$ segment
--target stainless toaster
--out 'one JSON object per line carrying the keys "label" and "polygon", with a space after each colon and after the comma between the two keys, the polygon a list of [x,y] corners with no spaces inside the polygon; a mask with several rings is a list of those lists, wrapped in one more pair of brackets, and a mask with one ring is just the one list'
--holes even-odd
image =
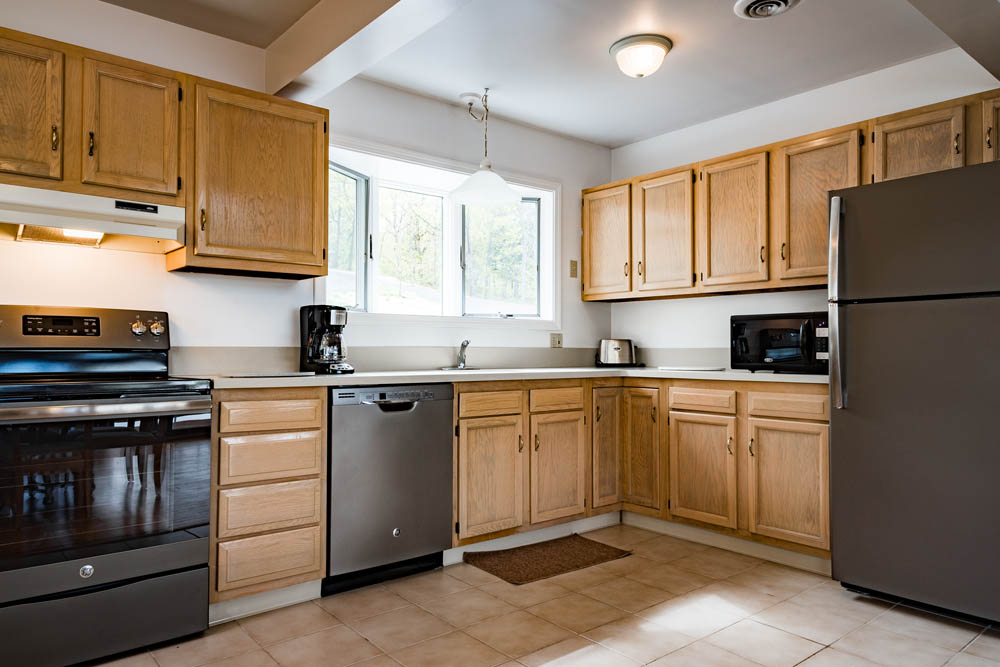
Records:
{"label": "stainless toaster", "polygon": [[598,366],[633,366],[637,365],[636,358],[635,347],[631,339],[602,339],[599,345],[596,362]]}

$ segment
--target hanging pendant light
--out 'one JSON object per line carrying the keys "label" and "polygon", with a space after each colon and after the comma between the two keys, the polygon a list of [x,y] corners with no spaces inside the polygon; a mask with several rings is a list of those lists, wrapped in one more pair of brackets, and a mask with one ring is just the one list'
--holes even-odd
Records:
{"label": "hanging pendant light", "polygon": [[461,185],[451,192],[451,196],[459,202],[469,204],[508,205],[521,202],[521,196],[510,187],[499,174],[494,171],[488,157],[488,87],[482,96],[472,95],[478,98],[483,107],[483,113],[478,117],[473,110],[475,99],[467,101],[469,115],[478,122],[484,123],[484,156],[477,171],[468,177]]}

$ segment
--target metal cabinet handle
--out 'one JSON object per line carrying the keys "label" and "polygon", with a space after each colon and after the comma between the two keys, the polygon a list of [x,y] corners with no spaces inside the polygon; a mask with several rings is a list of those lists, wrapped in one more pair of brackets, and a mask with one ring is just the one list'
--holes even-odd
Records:
{"label": "metal cabinet handle", "polygon": [[95,132],[89,132],[89,147],[88,156],[94,156],[95,144]]}
{"label": "metal cabinet handle", "polygon": [[595,421],[598,422],[601,420],[601,411],[600,406],[596,406],[596,414]]}
{"label": "metal cabinet handle", "polygon": [[786,260],[786,259],[785,251],[786,245],[785,241],[781,244],[780,253],[780,257],[782,260]]}
{"label": "metal cabinet handle", "polygon": [[753,448],[754,438],[751,437],[749,444],[749,452],[752,457],[756,455],[755,454]]}
{"label": "metal cabinet handle", "polygon": [[654,423],[657,421],[657,409],[656,407],[652,407],[651,412],[651,418]]}
{"label": "metal cabinet handle", "polygon": [[627,276],[629,275],[629,264],[630,263],[626,262],[624,264],[624,275]]}
{"label": "metal cabinet handle", "polygon": [[986,133],[986,144],[987,148],[992,149],[991,132],[992,134],[992,126],[987,128]]}
{"label": "metal cabinet handle", "polygon": [[520,453],[523,451],[524,445],[523,435],[519,434],[518,439],[518,452]]}
{"label": "metal cabinet handle", "polygon": [[959,154],[960,152],[960,133],[955,134],[954,147],[955,154]]}
{"label": "metal cabinet handle", "polygon": [[765,250],[765,246],[761,246],[760,251],[760,259],[761,263],[765,262],[764,252]]}
{"label": "metal cabinet handle", "polygon": [[59,142],[59,138],[58,127],[55,125],[51,125],[51,151],[58,151]]}
{"label": "metal cabinet handle", "polygon": [[202,208],[200,216],[200,227],[201,231],[205,231],[207,222],[207,214],[206,209]]}
{"label": "metal cabinet handle", "polygon": [[540,439],[538,434],[536,432],[534,439],[534,449],[536,452],[539,450],[540,444]]}
{"label": "metal cabinet handle", "polygon": [[642,261],[639,261],[637,267],[637,271],[640,276],[642,275]]}
{"label": "metal cabinet handle", "polygon": [[732,436],[729,436],[727,442],[727,447],[728,453],[729,455],[733,455],[732,444],[732,440],[733,440]]}

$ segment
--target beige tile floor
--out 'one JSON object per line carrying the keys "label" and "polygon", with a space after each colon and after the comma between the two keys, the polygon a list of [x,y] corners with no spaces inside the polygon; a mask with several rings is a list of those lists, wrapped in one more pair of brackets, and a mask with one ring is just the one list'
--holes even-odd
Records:
{"label": "beige tile floor", "polygon": [[1000,667],[1000,627],[989,628],[854,595],[828,578],[631,527],[614,525],[587,536],[634,552],[627,558],[523,586],[512,586],[476,568],[463,564],[274,611],[209,629],[203,636],[105,663],[119,667],[305,667],[369,667],[616,666],[693,667],[789,666],[828,667],[877,665],[902,666]]}

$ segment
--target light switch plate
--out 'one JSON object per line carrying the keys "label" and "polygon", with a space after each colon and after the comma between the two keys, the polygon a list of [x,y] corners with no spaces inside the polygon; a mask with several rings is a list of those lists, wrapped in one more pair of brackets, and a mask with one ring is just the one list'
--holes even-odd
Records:
{"label": "light switch plate", "polygon": [[577,260],[570,260],[569,273],[570,278],[576,278],[578,275],[578,264]]}
{"label": "light switch plate", "polygon": [[550,333],[550,348],[563,348],[563,333]]}

